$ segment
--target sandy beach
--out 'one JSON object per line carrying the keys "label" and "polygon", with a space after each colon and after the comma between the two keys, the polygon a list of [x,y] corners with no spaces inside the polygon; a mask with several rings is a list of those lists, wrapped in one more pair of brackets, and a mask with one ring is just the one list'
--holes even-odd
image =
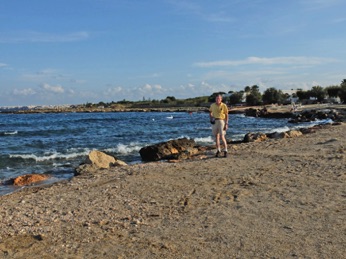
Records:
{"label": "sandy beach", "polygon": [[208,151],[207,158],[176,163],[159,162],[118,167],[77,176],[71,180],[44,186],[25,188],[15,193],[0,197],[0,258],[344,258],[346,251],[346,140],[346,123],[335,126],[326,126],[312,133],[297,137],[277,140],[273,139],[258,143],[243,143],[230,146],[228,158],[214,158],[214,151]]}

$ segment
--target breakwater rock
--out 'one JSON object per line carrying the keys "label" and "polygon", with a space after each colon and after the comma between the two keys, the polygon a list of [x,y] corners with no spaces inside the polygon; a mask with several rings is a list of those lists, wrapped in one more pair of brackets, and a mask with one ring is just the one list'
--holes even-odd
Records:
{"label": "breakwater rock", "polygon": [[173,140],[152,145],[141,148],[139,152],[143,161],[157,161],[162,160],[181,159],[185,159],[190,157],[198,153],[199,151],[194,140],[185,138],[181,138],[179,139]]}
{"label": "breakwater rock", "polygon": [[272,118],[288,118],[290,123],[294,123],[309,122],[319,120],[324,120],[329,119],[333,121],[338,121],[340,122],[345,121],[345,112],[342,108],[341,110],[335,109],[326,109],[328,108],[320,109],[306,109],[299,111],[269,111],[265,108],[249,108],[244,111],[245,116],[253,117]]}

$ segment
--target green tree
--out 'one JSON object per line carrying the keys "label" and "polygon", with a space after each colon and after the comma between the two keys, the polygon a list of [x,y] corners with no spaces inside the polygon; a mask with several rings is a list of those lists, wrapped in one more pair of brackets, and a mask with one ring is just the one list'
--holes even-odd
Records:
{"label": "green tree", "polygon": [[107,107],[107,104],[102,101],[101,101],[96,105],[99,106]]}
{"label": "green tree", "polygon": [[328,96],[331,98],[339,97],[338,96],[340,89],[341,91],[341,86],[329,86],[325,88],[326,91]]}
{"label": "green tree", "polygon": [[161,100],[161,102],[166,104],[170,103],[171,104],[176,102],[176,98],[173,96],[167,96],[165,99]]}
{"label": "green tree", "polygon": [[237,92],[232,92],[229,98],[229,103],[232,105],[238,104],[242,102],[243,100],[244,95],[244,91],[241,91]]}
{"label": "green tree", "polygon": [[85,107],[89,108],[93,107],[93,104],[89,102],[88,101],[85,105]]}
{"label": "green tree", "polygon": [[258,105],[262,103],[262,96],[260,92],[259,91],[259,87],[257,85],[253,85],[251,88],[250,92],[246,97],[246,103],[249,105]]}
{"label": "green tree", "polygon": [[311,90],[310,89],[310,94],[311,96],[316,98],[318,102],[322,102],[325,98],[326,94],[326,92],[324,88],[320,86],[313,86]]}
{"label": "green tree", "polygon": [[341,84],[340,87],[341,88],[338,95],[342,103],[346,103],[346,79],[344,79]]}
{"label": "green tree", "polygon": [[280,90],[276,90],[278,89],[271,87],[273,88],[270,88],[266,89],[262,97],[264,103],[267,104],[277,103],[282,104],[285,100],[286,95]]}
{"label": "green tree", "polygon": [[173,96],[167,96],[166,98],[167,100],[172,102],[176,101],[176,98]]}
{"label": "green tree", "polygon": [[210,97],[209,95],[208,102],[214,102],[216,97],[216,96],[220,94],[220,95],[224,95],[226,93],[224,92],[214,92]]}
{"label": "green tree", "polygon": [[310,93],[307,91],[301,90],[303,89],[298,89],[296,93],[296,94],[300,101],[306,100],[310,98]]}

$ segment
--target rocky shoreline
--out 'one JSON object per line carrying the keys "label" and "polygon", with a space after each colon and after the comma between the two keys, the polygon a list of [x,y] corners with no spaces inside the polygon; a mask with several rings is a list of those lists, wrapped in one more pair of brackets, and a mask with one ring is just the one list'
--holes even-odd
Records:
{"label": "rocky shoreline", "polygon": [[346,217],[346,175],[345,168],[346,156],[345,123],[337,125],[326,125],[313,132],[293,138],[275,139],[259,142],[233,144],[229,146],[230,155],[226,158],[215,158],[213,150],[206,151],[206,157],[195,160],[184,160],[178,163],[168,163],[156,162],[86,171],[70,180],[48,185],[25,188],[15,193],[0,197],[1,204],[0,211],[0,258],[33,258],[39,256],[43,258],[210,258],[342,258],[346,251],[345,221]]}

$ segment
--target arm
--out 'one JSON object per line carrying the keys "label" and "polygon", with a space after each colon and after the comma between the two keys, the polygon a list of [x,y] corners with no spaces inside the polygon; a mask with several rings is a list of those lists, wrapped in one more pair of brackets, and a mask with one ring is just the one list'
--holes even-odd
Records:
{"label": "arm", "polygon": [[226,104],[225,107],[225,121],[224,119],[225,123],[224,129],[226,130],[228,127],[229,116],[228,115],[228,108]]}
{"label": "arm", "polygon": [[209,114],[210,120],[213,118],[212,105],[211,105],[209,109]]}

